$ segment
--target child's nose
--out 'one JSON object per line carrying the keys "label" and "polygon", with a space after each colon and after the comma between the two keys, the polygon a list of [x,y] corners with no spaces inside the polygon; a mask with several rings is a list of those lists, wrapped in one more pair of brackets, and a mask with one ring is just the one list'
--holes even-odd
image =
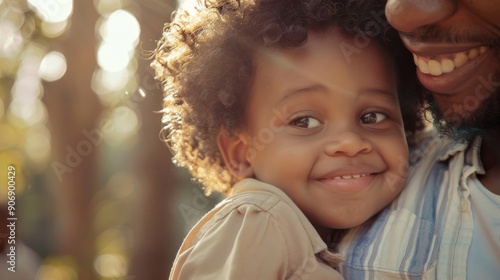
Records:
{"label": "child's nose", "polygon": [[347,156],[351,157],[355,156],[360,153],[368,153],[372,151],[372,146],[371,142],[366,139],[356,132],[352,131],[346,131],[336,135],[333,139],[325,144],[325,153],[329,156]]}

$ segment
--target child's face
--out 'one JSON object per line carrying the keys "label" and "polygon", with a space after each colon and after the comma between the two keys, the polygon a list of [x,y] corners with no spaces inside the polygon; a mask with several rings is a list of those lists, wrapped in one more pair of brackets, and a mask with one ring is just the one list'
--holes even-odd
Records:
{"label": "child's face", "polygon": [[367,47],[363,39],[346,37],[335,29],[320,33],[310,32],[307,44],[300,48],[282,49],[259,55],[256,60],[256,74],[252,87],[247,113],[246,130],[243,134],[247,145],[247,159],[255,177],[260,180],[274,185],[283,190],[299,207],[321,233],[330,228],[348,228],[361,224],[395,198],[401,191],[406,173],[408,151],[397,97],[395,74],[389,58],[373,39]]}

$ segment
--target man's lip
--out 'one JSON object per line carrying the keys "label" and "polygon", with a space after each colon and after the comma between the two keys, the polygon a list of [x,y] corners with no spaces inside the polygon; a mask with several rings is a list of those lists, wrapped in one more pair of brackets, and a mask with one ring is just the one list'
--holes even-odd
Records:
{"label": "man's lip", "polygon": [[471,43],[452,44],[448,43],[437,43],[433,42],[431,43],[427,42],[423,42],[411,39],[412,38],[401,33],[401,38],[404,44],[409,51],[417,55],[422,56],[431,57],[443,55],[452,54],[468,51],[468,50],[482,46],[482,44],[477,42]]}

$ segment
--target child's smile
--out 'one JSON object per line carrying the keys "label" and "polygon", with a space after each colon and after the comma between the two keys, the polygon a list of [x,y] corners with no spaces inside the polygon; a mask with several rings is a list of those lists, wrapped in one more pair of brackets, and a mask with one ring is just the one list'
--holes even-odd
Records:
{"label": "child's smile", "polygon": [[316,179],[325,189],[337,192],[358,192],[368,188],[375,178],[384,172],[385,168],[377,167],[371,164],[363,163],[356,163],[351,165],[341,167],[333,169],[332,171]]}

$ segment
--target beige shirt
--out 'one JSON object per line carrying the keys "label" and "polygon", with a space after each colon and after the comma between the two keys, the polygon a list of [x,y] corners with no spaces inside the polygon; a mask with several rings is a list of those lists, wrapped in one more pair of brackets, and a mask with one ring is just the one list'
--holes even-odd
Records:
{"label": "beige shirt", "polygon": [[224,200],[202,218],[194,227],[185,239],[177,255],[169,279],[194,279],[198,280],[211,279],[265,280],[270,279],[343,279],[334,268],[342,259],[340,255],[332,253],[327,250],[327,246],[306,217],[285,193],[276,187],[251,179],[245,179],[235,185],[233,195]]}

